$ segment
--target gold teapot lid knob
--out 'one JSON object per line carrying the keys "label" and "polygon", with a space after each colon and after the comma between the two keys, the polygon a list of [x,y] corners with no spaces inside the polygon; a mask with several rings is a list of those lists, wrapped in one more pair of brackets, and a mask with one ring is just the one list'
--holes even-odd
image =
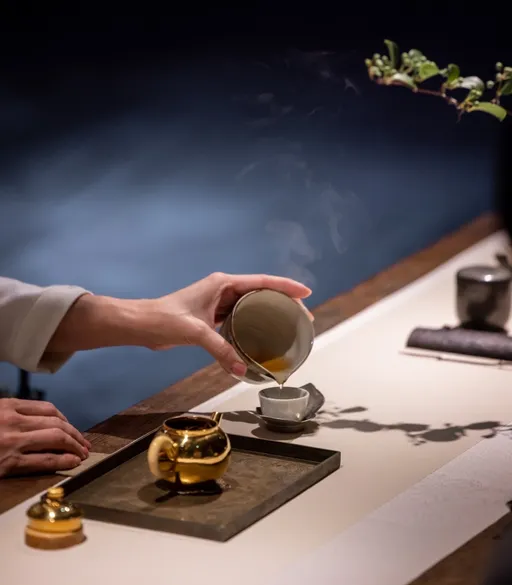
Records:
{"label": "gold teapot lid knob", "polygon": [[42,532],[69,532],[81,529],[83,515],[82,511],[75,505],[64,500],[64,490],[61,486],[51,488],[41,497],[40,501],[34,504],[28,509],[27,514],[29,521],[28,526]]}

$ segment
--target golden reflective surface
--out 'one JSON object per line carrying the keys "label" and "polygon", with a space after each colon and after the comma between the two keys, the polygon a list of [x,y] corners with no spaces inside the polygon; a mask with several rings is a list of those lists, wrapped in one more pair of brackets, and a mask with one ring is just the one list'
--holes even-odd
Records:
{"label": "golden reflective surface", "polygon": [[184,415],[168,419],[164,424],[153,440],[148,451],[148,463],[153,476],[174,483],[189,485],[220,479],[227,470],[231,454],[231,447],[228,436],[219,426],[221,415],[215,412],[212,417],[197,415]]}
{"label": "golden reflective surface", "polygon": [[41,532],[52,533],[62,533],[75,531],[81,529],[83,514],[79,508],[68,502],[64,501],[64,491],[62,487],[51,488],[41,497],[40,501],[32,505],[27,512],[28,520],[28,527]]}

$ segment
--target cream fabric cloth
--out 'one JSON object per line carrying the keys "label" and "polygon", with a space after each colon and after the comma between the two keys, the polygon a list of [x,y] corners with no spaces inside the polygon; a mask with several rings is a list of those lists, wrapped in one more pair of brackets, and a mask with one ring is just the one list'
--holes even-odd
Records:
{"label": "cream fabric cloth", "polygon": [[60,471],[55,472],[59,475],[70,477],[73,477],[79,474],[107,458],[110,455],[102,453],[90,452],[88,458],[86,459],[79,465],[73,469]]}
{"label": "cream fabric cloth", "polygon": [[73,354],[45,354],[46,348],[57,328],[69,309],[79,297],[90,292],[80,287],[63,285],[41,287],[0,276],[0,361],[9,362],[19,368],[32,372],[55,373]]}

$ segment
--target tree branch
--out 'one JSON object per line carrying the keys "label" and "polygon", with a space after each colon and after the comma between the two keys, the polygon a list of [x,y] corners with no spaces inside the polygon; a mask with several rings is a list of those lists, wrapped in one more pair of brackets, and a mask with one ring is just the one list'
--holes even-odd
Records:
{"label": "tree branch", "polygon": [[[478,111],[490,114],[502,121],[512,112],[505,109],[500,102],[502,96],[512,94],[512,67],[504,67],[502,63],[496,63],[496,70],[495,79],[485,82],[477,76],[460,77],[460,68],[454,64],[449,64],[445,69],[440,69],[436,63],[428,59],[418,49],[412,49],[407,53],[399,55],[398,46],[393,41],[385,40],[389,55],[374,54],[372,58],[365,61],[370,79],[380,85],[394,85],[408,88],[414,93],[439,97],[457,109],[460,118],[463,114]],[[422,82],[439,76],[444,79],[440,90],[434,90],[421,87]],[[456,89],[468,90],[466,96],[460,102],[447,92]],[[485,91],[489,92],[494,89],[494,96],[482,101]]]}

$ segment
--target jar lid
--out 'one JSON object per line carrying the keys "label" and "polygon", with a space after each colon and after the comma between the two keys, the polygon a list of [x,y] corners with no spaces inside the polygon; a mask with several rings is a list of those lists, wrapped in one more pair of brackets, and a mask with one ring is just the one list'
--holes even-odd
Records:
{"label": "jar lid", "polygon": [[486,283],[506,282],[511,280],[512,276],[511,271],[503,266],[491,266],[475,265],[463,268],[457,272],[457,277],[465,280]]}
{"label": "jar lid", "polygon": [[80,508],[71,503],[64,501],[64,489],[61,487],[50,488],[41,498],[40,501],[34,504],[28,509],[27,514],[29,521],[29,525],[40,531],[57,532],[61,529],[66,532],[77,530],[81,527],[81,521],[83,514]]}

